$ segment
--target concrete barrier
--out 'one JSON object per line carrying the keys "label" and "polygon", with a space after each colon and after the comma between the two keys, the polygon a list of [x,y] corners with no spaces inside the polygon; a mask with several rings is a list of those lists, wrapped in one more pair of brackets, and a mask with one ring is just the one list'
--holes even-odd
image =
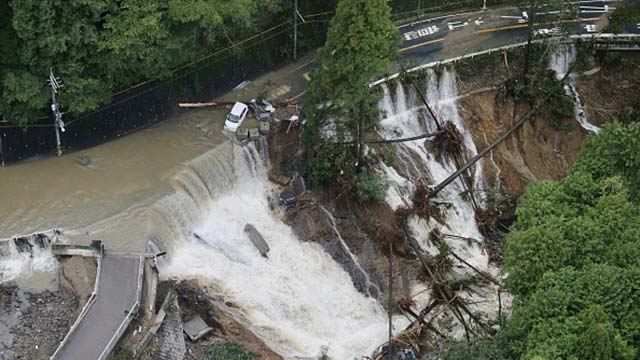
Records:
{"label": "concrete barrier", "polygon": [[51,247],[53,255],[60,256],[71,256],[94,257],[100,257],[102,251],[98,248],[93,245],[89,246],[82,246],[62,244],[53,244]]}

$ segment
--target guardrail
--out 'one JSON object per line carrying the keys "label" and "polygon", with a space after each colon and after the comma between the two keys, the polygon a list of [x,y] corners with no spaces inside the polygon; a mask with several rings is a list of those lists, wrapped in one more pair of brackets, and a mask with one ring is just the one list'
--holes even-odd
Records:
{"label": "guardrail", "polygon": [[94,284],[94,288],[87,302],[83,307],[79,315],[76,320],[71,327],[56,350],[50,358],[50,360],[55,360],[69,340],[88,312],[95,302],[98,294],[100,282],[102,265],[102,259],[104,255],[104,247],[101,243],[96,257],[97,261],[96,279]]}
{"label": "guardrail", "polygon": [[138,277],[136,296],[136,300],[132,306],[116,331],[105,347],[100,355],[97,360],[103,360],[108,356],[115,346],[117,342],[126,330],[128,326],[131,322],[136,311],[140,304],[143,276],[144,270],[144,266],[145,256],[139,256]]}
{"label": "guardrail", "polygon": [[[457,62],[465,59],[514,48],[525,46],[528,42],[521,42],[484,50],[450,58],[434,61],[411,68],[405,71],[408,73]],[[640,49],[635,42],[640,41],[640,34],[614,34],[605,33],[601,34],[578,34],[556,39],[562,41],[569,42],[573,42],[577,40],[612,40],[630,42],[634,44],[634,47],[625,47],[624,50],[629,50]],[[369,84],[370,88],[400,77],[400,72],[394,74],[375,81]],[[545,39],[535,39],[532,43],[542,43]],[[609,50],[617,50],[617,49],[609,47]],[[613,43],[609,41],[609,45]]]}

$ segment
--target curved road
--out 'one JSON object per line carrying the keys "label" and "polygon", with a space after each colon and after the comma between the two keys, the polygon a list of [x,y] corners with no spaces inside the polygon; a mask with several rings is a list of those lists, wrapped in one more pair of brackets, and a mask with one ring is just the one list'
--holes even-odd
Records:
{"label": "curved road", "polygon": [[112,340],[122,325],[127,322],[129,311],[137,305],[139,294],[138,289],[142,257],[118,257],[106,255],[102,258],[102,263],[97,297],[87,313],[78,326],[69,336],[67,341],[54,359],[73,360],[89,360],[106,358],[118,339]]}

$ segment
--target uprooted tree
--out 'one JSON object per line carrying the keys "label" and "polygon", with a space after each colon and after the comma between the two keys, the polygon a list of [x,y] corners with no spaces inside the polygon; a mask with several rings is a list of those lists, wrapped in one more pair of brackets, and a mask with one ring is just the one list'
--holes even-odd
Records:
{"label": "uprooted tree", "polygon": [[[341,0],[338,5],[336,13],[328,31],[327,42],[316,54],[317,67],[312,73],[305,101],[304,115],[308,121],[303,140],[311,160],[310,165],[312,183],[318,184],[339,180],[350,182],[354,181],[357,170],[361,168],[364,154],[363,139],[366,132],[372,128],[378,115],[378,102],[382,96],[378,88],[370,89],[368,85],[375,77],[385,73],[396,56],[399,43],[398,31],[391,20],[391,10],[386,0]],[[353,142],[353,146],[343,144]]]}

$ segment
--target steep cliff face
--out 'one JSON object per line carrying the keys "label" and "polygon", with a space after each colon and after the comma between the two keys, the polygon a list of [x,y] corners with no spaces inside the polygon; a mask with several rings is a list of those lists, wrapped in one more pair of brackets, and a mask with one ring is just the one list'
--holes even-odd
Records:
{"label": "steep cliff face", "polygon": [[[286,217],[300,240],[319,243],[346,271],[357,290],[388,306],[389,285],[388,242],[393,243],[392,288],[391,306],[395,313],[409,309],[417,314],[428,308],[424,321],[437,330],[417,331],[415,325],[404,334],[411,334],[410,341],[432,349],[442,343],[440,336],[459,338],[468,335],[466,325],[481,327],[490,324],[509,307],[509,295],[502,293],[497,284],[503,275],[500,264],[495,262],[492,252],[500,246],[500,237],[489,236],[481,217],[494,206],[488,198],[490,193],[500,193],[516,200],[531,182],[539,180],[559,180],[569,173],[588,137],[597,135],[589,127],[596,128],[617,117],[611,113],[636,106],[636,96],[640,91],[634,81],[621,78],[621,73],[637,71],[637,61],[629,60],[616,70],[605,69],[589,75],[576,74],[565,87],[559,86],[574,101],[573,114],[551,121],[552,107],[545,107],[475,165],[463,180],[458,179],[428,202],[432,212],[428,218],[406,213],[404,227],[398,220],[400,213],[414,206],[419,182],[427,187],[434,186],[454,172],[459,165],[448,154],[443,156],[436,141],[422,139],[392,144],[371,145],[367,163],[390,181],[390,187],[385,202],[378,204],[362,203],[350,192],[337,193],[331,186],[316,191]],[[463,70],[464,64],[426,72],[419,81],[424,95],[440,121],[450,123],[459,133],[462,163],[479,152],[508,130],[531,109],[529,104],[516,102],[505,90],[505,80],[519,69],[513,61],[508,69],[499,63],[486,73]],[[385,139],[400,139],[437,131],[435,121],[428,116],[415,89],[407,84],[391,82],[384,85],[384,97],[380,104],[381,116],[376,129],[378,136]],[[298,148],[293,134],[276,134],[271,143],[272,178],[277,178]],[[561,76],[575,59],[575,50],[565,49],[550,61],[549,68]],[[515,201],[511,201],[499,216],[505,225],[514,218]],[[444,268],[435,282],[427,267],[436,263]],[[449,283],[472,284],[464,290],[446,288]],[[440,289],[451,290],[446,301],[438,303]],[[455,310],[449,307],[448,300],[460,301],[461,308]],[[611,111],[602,111],[602,104],[609,104]],[[468,193],[471,187],[476,199],[471,200]],[[400,333],[404,328],[396,327],[394,334]],[[485,274],[497,281],[486,280]],[[509,231],[504,226],[499,232]]]}
{"label": "steep cliff face", "polygon": [[[484,170],[488,186],[494,188],[501,187],[504,193],[520,195],[531,181],[548,179],[557,180],[565,176],[571,168],[588,133],[581,129],[573,119],[566,119],[563,123],[567,128],[562,130],[554,128],[544,115],[537,115],[502,143],[495,147],[488,157]],[[506,99],[496,90],[473,95],[460,100],[460,105],[468,127],[478,147],[483,148],[506,131],[530,109],[526,106],[515,104],[512,100]]]}
{"label": "steep cliff face", "polygon": [[[563,119],[559,128],[553,126],[544,108],[539,115],[528,121],[512,136],[496,147],[488,157],[488,162],[484,169],[489,186],[500,183],[505,193],[521,194],[528,183],[537,180],[558,180],[567,175],[575,161],[587,137],[595,135],[582,127],[576,119],[581,114]],[[640,64],[639,54],[610,54],[600,66],[592,67],[600,70],[589,75],[582,72],[576,76],[575,87],[584,116],[590,124],[600,126],[612,121],[638,121],[640,112]],[[500,90],[490,90],[464,97],[459,102],[462,114],[478,148],[482,148],[506,130],[530,109],[526,104],[517,104]],[[487,80],[474,79],[469,81],[476,87],[488,86]]]}

